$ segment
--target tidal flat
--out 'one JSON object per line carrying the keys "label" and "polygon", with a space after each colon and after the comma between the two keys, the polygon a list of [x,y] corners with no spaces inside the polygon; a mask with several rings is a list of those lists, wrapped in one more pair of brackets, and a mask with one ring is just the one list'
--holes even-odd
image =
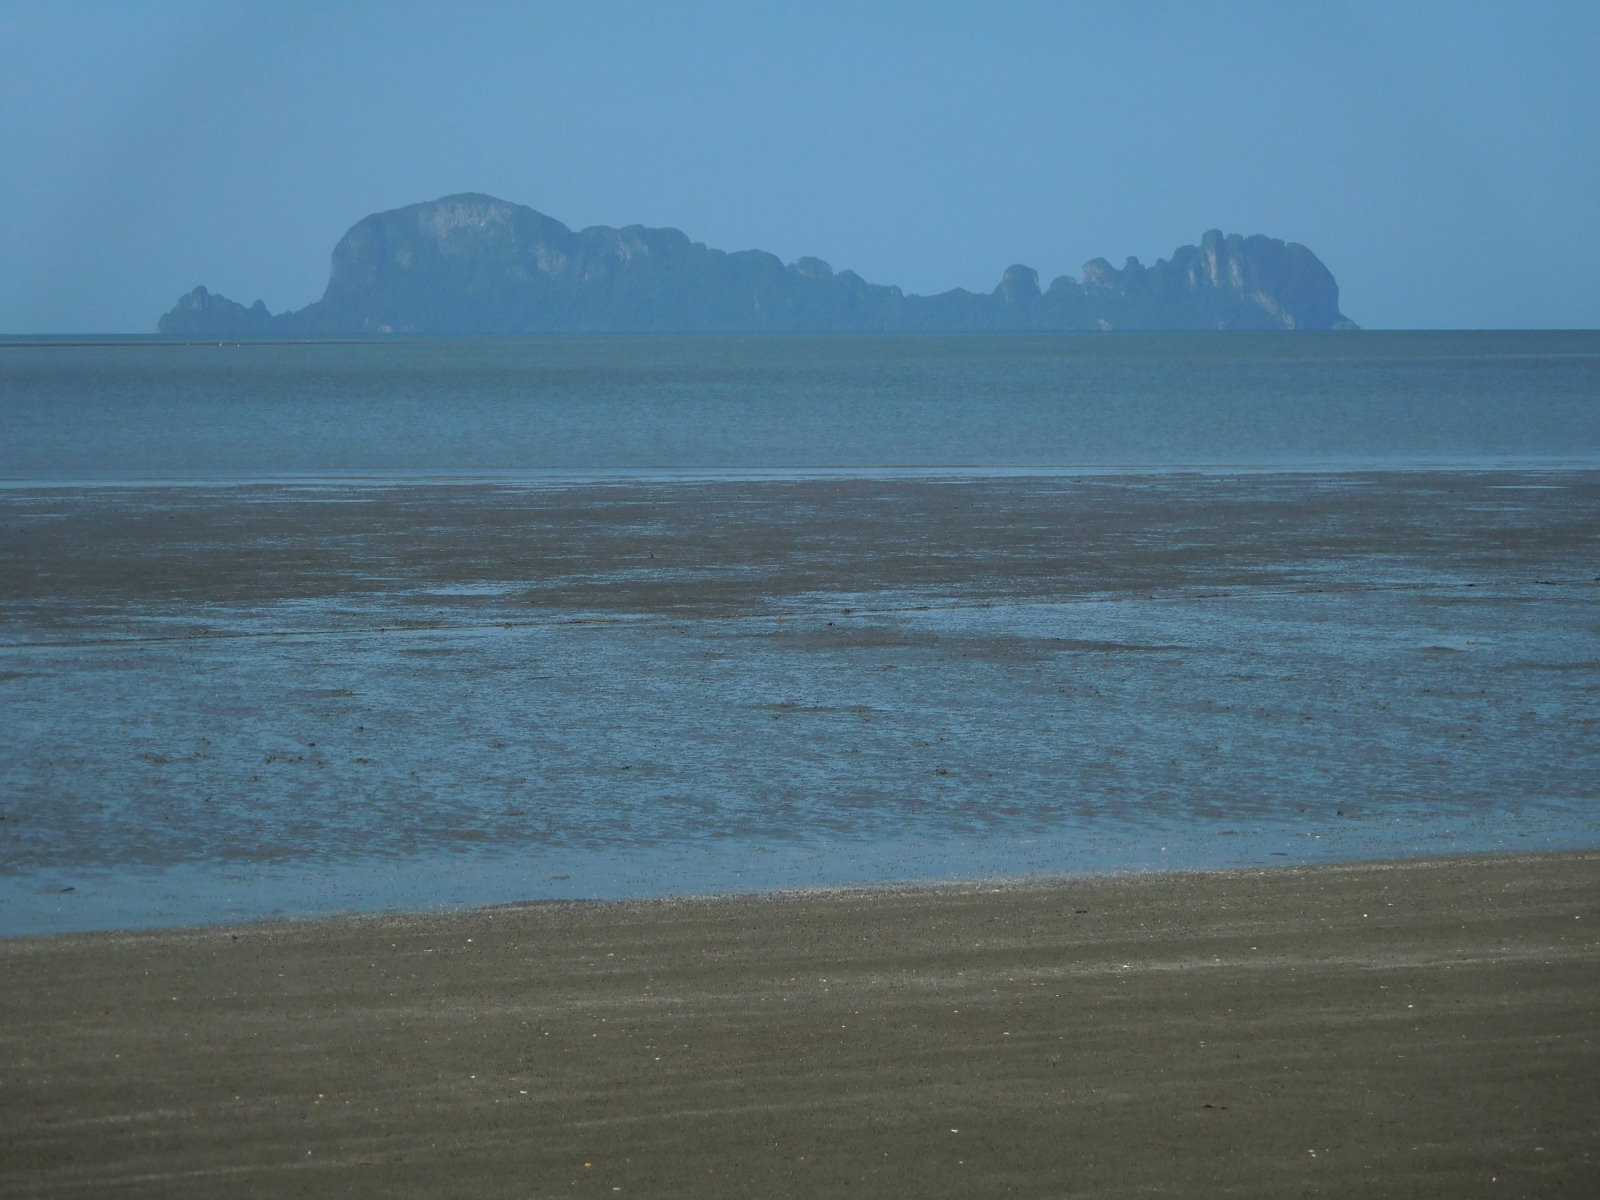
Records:
{"label": "tidal flat", "polygon": [[1,489],[0,693],[9,733],[0,755],[0,934],[27,934],[558,899],[600,899],[1100,871],[1242,866],[1595,846],[1600,676],[1600,472],[1508,469],[1472,471],[830,474],[699,479],[342,481]]}

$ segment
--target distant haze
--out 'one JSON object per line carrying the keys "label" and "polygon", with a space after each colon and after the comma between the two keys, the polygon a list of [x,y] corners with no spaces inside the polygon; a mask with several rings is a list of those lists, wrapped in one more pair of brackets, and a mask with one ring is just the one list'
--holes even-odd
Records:
{"label": "distant haze", "polygon": [[0,0],[0,333],[149,332],[174,298],[197,285],[280,312],[321,296],[333,243],[365,214],[461,191],[486,191],[536,208],[577,229],[593,224],[673,226],[716,247],[768,249],[788,262],[808,254],[915,293],[993,289],[1007,265],[1024,262],[1048,281],[1098,256],[1152,260],[1218,226],[1311,245],[1341,283],[1343,311],[1367,328],[1600,327],[1600,137],[1600,7],[1589,3],[990,3],[470,3],[291,4]]}

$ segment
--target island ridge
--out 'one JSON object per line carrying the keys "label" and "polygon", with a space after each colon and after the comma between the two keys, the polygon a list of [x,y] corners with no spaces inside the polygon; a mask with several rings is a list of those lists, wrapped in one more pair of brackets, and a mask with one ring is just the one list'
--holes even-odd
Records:
{"label": "island ridge", "polygon": [[1132,257],[1119,269],[1100,257],[1084,265],[1082,281],[1061,275],[1041,291],[1037,271],[1013,264],[988,295],[958,288],[931,296],[910,295],[807,256],[787,265],[763,250],[724,252],[694,241],[677,229],[590,227],[577,232],[536,210],[480,194],[461,194],[368,216],[351,228],[333,250],[330,280],[321,299],[297,311],[271,314],[260,300],[248,307],[197,286],[159,319],[158,332],[174,336],[304,337],[348,335],[615,332],[799,332],[1185,330],[1323,330],[1356,328],[1339,310],[1338,283],[1316,255],[1298,243],[1213,231],[1148,268]]}

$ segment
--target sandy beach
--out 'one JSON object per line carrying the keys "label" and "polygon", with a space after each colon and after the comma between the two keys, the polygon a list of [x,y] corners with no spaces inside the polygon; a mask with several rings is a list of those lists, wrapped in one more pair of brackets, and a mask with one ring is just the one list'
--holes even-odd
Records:
{"label": "sandy beach", "polygon": [[0,941],[1,1192],[9,1196],[766,1196],[1590,1196],[1599,1184],[1600,852],[611,904],[542,904],[457,913]]}

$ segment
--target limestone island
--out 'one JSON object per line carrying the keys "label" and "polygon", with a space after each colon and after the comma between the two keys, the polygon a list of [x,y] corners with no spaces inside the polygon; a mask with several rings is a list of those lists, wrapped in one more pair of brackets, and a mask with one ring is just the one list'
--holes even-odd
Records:
{"label": "limestone island", "polygon": [[534,209],[481,194],[459,194],[368,216],[349,229],[333,250],[330,280],[321,299],[296,311],[271,314],[260,300],[248,307],[197,286],[159,319],[157,330],[169,336],[306,337],[353,335],[629,332],[804,332],[1186,330],[1329,330],[1358,328],[1340,312],[1338,284],[1322,262],[1306,246],[1260,235],[1243,236],[1214,230],[1149,267],[1130,257],[1120,269],[1100,257],[1085,264],[1081,280],[1063,275],[1041,290],[1036,270],[1011,265],[988,295],[958,288],[931,296],[913,295],[806,256],[788,265],[764,250],[725,252],[693,241],[679,229],[593,226],[577,232]]}

